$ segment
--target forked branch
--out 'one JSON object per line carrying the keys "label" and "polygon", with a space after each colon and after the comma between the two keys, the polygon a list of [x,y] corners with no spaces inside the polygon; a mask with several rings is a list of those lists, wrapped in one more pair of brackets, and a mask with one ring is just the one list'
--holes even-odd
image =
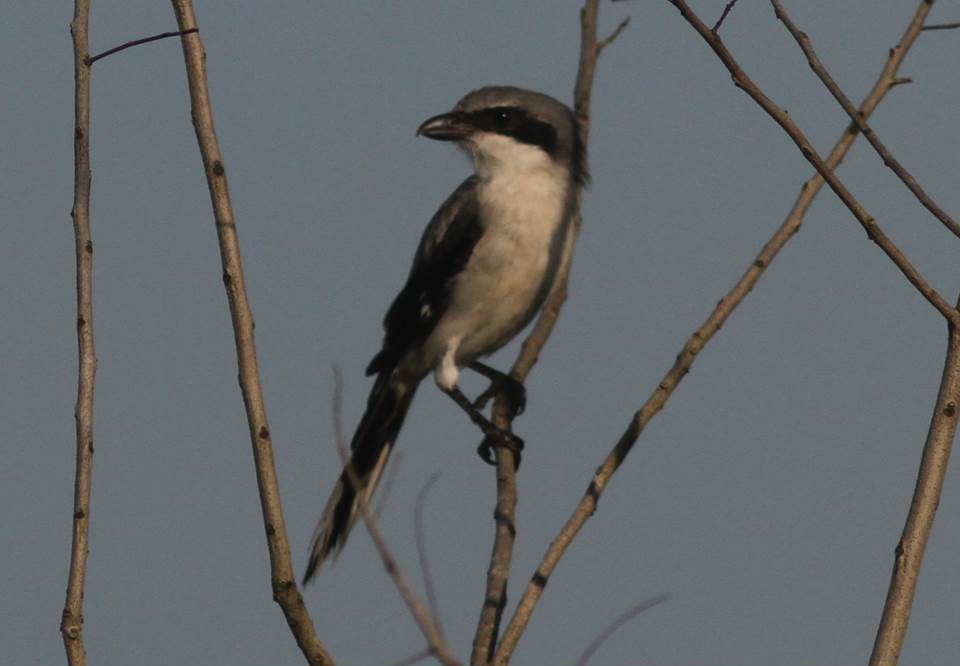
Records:
{"label": "forked branch", "polygon": [[[882,234],[874,221],[847,191],[829,168],[824,165],[798,128],[746,75],[715,33],[706,30],[702,22],[683,0],[670,0],[714,51],[730,72],[737,86],[749,94],[789,135],[867,231],[871,239],[878,243],[913,284],[947,320],[949,332],[948,348],[939,390],[921,462],[914,494],[903,534],[895,552],[895,563],[881,620],[870,661],[871,666],[893,666],[897,663],[905,636],[920,568],[942,490],[947,464],[956,432],[957,404],[960,399],[960,335],[958,331],[958,310],[950,305],[919,276],[897,247]],[[779,3],[773,2],[781,19],[785,16]],[[934,0],[924,0],[928,12]],[[854,123],[859,127],[867,126],[854,118]],[[805,46],[805,38],[800,38],[801,46]]]}
{"label": "forked branch", "polygon": [[[874,217],[870,215],[836,175],[827,165],[804,134],[785,111],[773,102],[745,72],[726,47],[719,35],[713,32],[687,4],[684,0],[668,0],[707,43],[731,74],[734,84],[749,95],[784,130],[797,146],[802,154],[814,167],[863,227],[870,239],[878,245],[922,296],[950,322],[955,325],[960,324],[960,314],[923,276],[908,259],[905,254],[883,231]],[[932,4],[932,0],[927,0],[927,4]]]}
{"label": "forked branch", "polygon": [[[774,259],[799,229],[804,216],[826,181],[818,173],[804,184],[788,215],[733,288],[722,298],[708,318],[685,343],[672,366],[639,411],[635,414],[624,434],[596,472],[586,491],[562,530],[549,547],[527,587],[505,632],[494,659],[495,664],[507,663],[528,623],[546,584],[560,560],[579,531],[595,510],[602,492],[649,422],[660,411],[689,370],[700,352],[719,330],[737,307],[746,297]],[[860,107],[861,116],[869,117],[883,98],[900,80],[897,76],[900,65],[915,41],[930,9],[930,2],[922,0],[897,46],[891,49],[878,79]],[[826,164],[832,170],[840,164],[850,149],[858,133],[856,125],[850,123],[827,157]]]}
{"label": "forked branch", "polygon": [[884,164],[893,171],[928,211],[956,236],[960,237],[960,226],[930,196],[882,142],[876,133],[858,113],[856,108],[840,88],[818,57],[808,36],[798,29],[782,5],[778,0],[771,0],[776,16],[785,26],[803,51],[810,67],[882,159]]}

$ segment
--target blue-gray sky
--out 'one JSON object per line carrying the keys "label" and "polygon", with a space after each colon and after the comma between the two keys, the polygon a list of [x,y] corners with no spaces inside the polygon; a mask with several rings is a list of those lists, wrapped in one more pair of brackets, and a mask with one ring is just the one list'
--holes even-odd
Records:
{"label": "blue-gray sky", "polygon": [[[869,655],[939,378],[946,326],[864,234],[831,193],[823,192],[799,234],[708,348],[611,484],[597,512],[557,570],[515,658],[517,664],[569,664],[610,620],[643,599],[665,592],[671,598],[611,637],[590,664],[733,665],[864,663]],[[458,150],[413,136],[417,125],[478,85],[509,82],[570,100],[578,47],[578,3],[237,3],[209,0],[196,8],[206,46],[214,109],[239,226],[287,524],[298,571],[303,569],[309,536],[340,466],[331,442],[332,363],[345,372],[345,420],[352,428],[370,387],[362,369],[379,346],[381,316],[401,283],[425,221],[470,168]],[[96,342],[99,358],[90,564],[85,607],[85,638],[91,664],[294,664],[302,661],[270,592],[267,556],[209,202],[190,120],[181,50],[166,40],[112,56],[94,66],[92,132]],[[810,168],[778,127],[732,85],[726,71],[668,2],[603,4],[604,32],[629,13],[633,24],[601,58],[594,93],[590,188],[568,306],[529,383],[529,407],[515,425],[526,441],[511,599],[515,599],[600,461],[695,328],[779,224]],[[58,625],[66,577],[72,495],[75,356],[71,178],[72,71],[68,3],[11,3],[0,29],[1,204],[5,222],[0,254],[0,414],[6,435],[0,477],[3,664],[63,663]],[[464,658],[479,611],[493,529],[494,475],[474,454],[477,432],[431,385],[420,392],[399,443],[403,458],[382,524],[401,563],[416,578],[413,500],[430,473],[441,472],[427,508],[429,547],[446,630]],[[893,91],[873,119],[880,136],[949,212],[960,211],[957,183],[960,35],[924,33],[901,70],[916,82]],[[422,640],[361,530],[305,596],[324,642],[342,664],[387,664],[422,649]],[[846,122],[766,3],[741,1],[721,31],[737,58],[825,151]],[[917,4],[911,0],[786,3],[841,85],[857,100],[868,90]],[[920,585],[902,663],[932,666],[956,663],[960,609],[960,492],[951,468]],[[957,290],[958,245],[862,144],[840,170],[851,190],[949,300]],[[175,27],[168,3],[94,2],[91,51]],[[931,20],[956,21],[960,7],[941,1]],[[712,21],[726,2],[702,0],[693,5]],[[491,361],[506,368],[516,353],[515,343]]]}

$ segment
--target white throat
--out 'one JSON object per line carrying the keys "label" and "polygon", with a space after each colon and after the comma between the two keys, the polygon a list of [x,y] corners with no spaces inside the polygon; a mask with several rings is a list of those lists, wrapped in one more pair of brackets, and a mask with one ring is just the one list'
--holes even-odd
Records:
{"label": "white throat", "polygon": [[540,147],[520,142],[510,137],[494,133],[483,132],[475,135],[467,142],[466,148],[472,158],[477,176],[482,180],[498,179],[502,177],[511,178],[542,172],[566,180],[567,170],[559,165]]}

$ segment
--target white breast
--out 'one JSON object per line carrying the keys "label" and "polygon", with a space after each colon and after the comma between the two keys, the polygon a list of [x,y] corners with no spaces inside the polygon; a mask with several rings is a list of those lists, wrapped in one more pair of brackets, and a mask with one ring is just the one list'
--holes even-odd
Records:
{"label": "white breast", "polygon": [[477,161],[477,172],[481,179],[477,192],[481,222],[485,229],[466,266],[454,285],[449,306],[428,343],[437,362],[446,354],[447,375],[453,371],[451,361],[462,366],[501,347],[529,323],[542,304],[555,278],[565,235],[565,217],[569,176],[566,170],[555,165],[543,151],[496,136],[511,145],[497,147],[513,151],[509,156],[500,151],[496,160]]}

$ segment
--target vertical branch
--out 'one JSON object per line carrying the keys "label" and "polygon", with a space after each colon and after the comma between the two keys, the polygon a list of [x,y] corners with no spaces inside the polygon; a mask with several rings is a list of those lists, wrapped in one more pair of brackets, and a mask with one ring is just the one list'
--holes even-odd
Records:
{"label": "vertical branch", "polygon": [[74,15],[70,28],[73,42],[75,83],[74,170],[74,195],[71,213],[75,236],[78,354],[79,358],[77,398],[75,408],[76,436],[76,462],[71,554],[68,581],[60,628],[70,666],[85,666],[86,656],[82,636],[83,615],[82,610],[88,549],[89,521],[93,448],[93,408],[94,386],[97,361],[94,348],[92,294],[92,244],[89,220],[89,208],[91,176],[89,153],[90,104],[90,68],[87,62],[89,0],[75,0]]}
{"label": "vertical branch", "polygon": [[949,325],[948,347],[940,387],[923,452],[911,505],[901,538],[896,547],[894,565],[886,599],[869,664],[873,666],[893,666],[897,664],[907,629],[914,595],[926,546],[938,506],[957,426],[957,407],[960,400],[960,333],[952,321]]}
{"label": "vertical branch", "polygon": [[[506,591],[516,531],[515,522],[517,495],[515,454],[504,447],[498,447],[496,476],[497,500],[494,516],[496,525],[494,543],[488,571],[483,606],[474,639],[471,657],[472,666],[486,664],[491,660],[498,638],[499,628],[507,599]],[[568,294],[569,275],[574,247],[582,219],[580,213],[580,192],[578,192],[573,223],[569,226],[556,282],[531,333],[524,341],[519,355],[510,371],[511,376],[522,382],[526,380],[551,334]],[[627,25],[628,20],[623,21],[610,36],[601,42],[597,41],[598,0],[586,0],[580,12],[581,30],[580,56],[574,91],[574,111],[583,151],[587,149],[590,123],[590,102],[596,64],[601,51],[613,41]],[[494,425],[508,430],[512,419],[507,399],[498,394],[492,412]]]}
{"label": "vertical branch", "polygon": [[[246,292],[235,220],[230,199],[226,174],[216,135],[205,70],[205,53],[199,33],[189,33],[181,37],[185,60],[191,104],[191,113],[211,197],[221,258],[223,275],[232,321],[239,368],[239,381],[247,416],[270,559],[273,596],[281,608],[299,647],[310,664],[317,665],[334,663],[317,636],[311,619],[296,585],[283,515],[268,423],[258,370],[254,337],[254,323]],[[180,31],[190,31],[197,28],[191,0],[172,0]]]}

